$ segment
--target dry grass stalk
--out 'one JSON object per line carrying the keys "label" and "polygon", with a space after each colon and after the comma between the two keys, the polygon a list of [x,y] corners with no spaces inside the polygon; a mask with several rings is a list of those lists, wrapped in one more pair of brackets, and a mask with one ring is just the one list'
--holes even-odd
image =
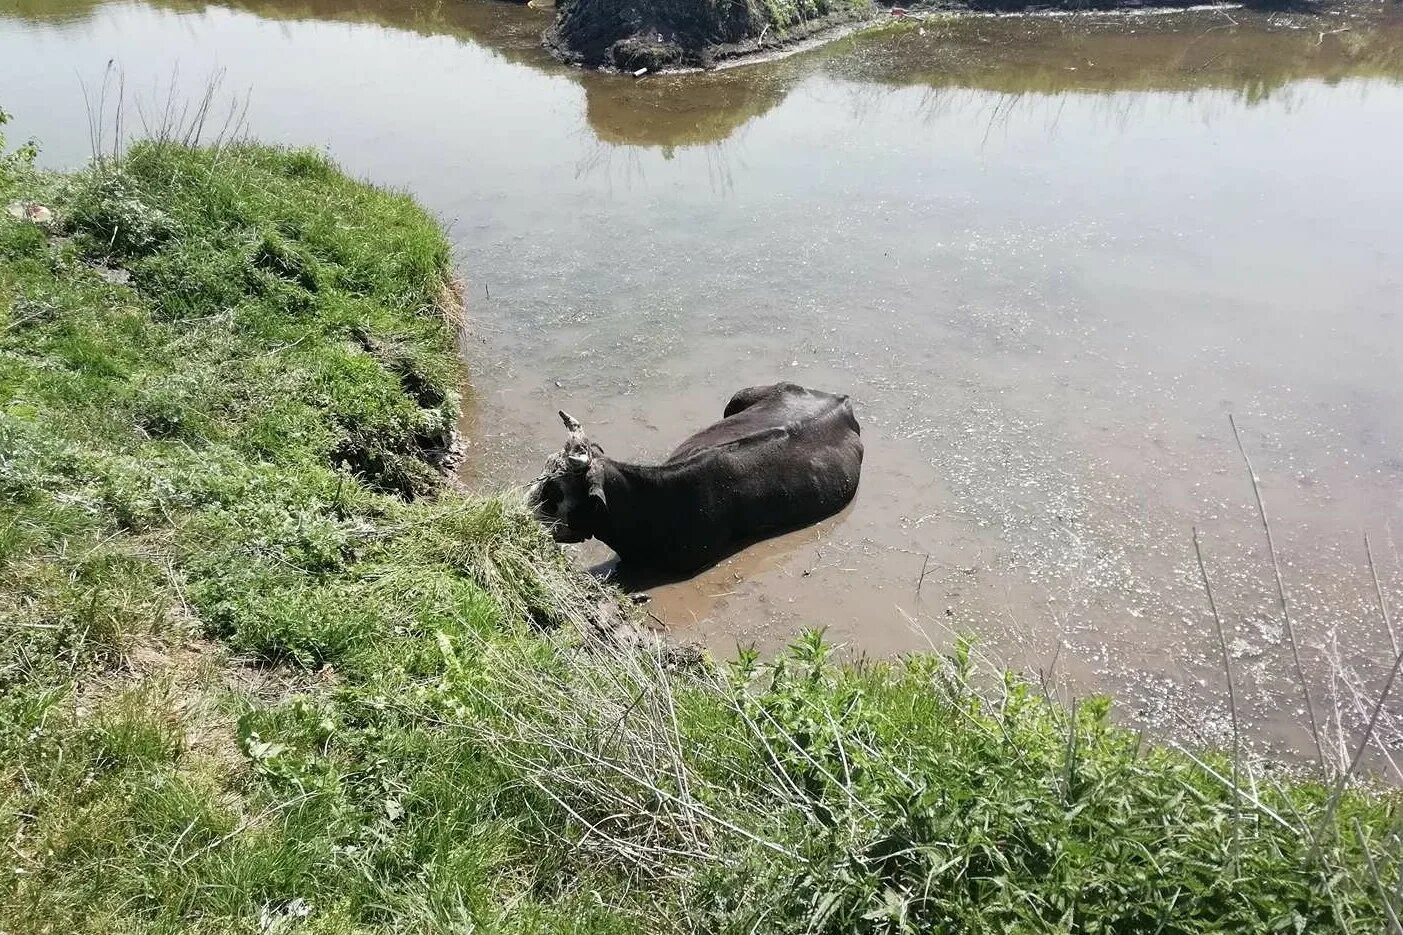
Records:
{"label": "dry grass stalk", "polygon": [[[123,132],[125,97],[125,76],[113,59],[109,59],[104,69],[101,85],[91,96],[86,81],[79,81],[86,113],[90,152],[94,164],[100,167],[108,163],[119,160],[124,139]],[[114,79],[116,92],[115,105],[111,112],[114,120],[110,152],[105,149],[107,133],[106,121],[109,111],[109,94],[113,91]]]}
{"label": "dry grass stalk", "polygon": [[1365,551],[1375,593],[1378,608],[1390,642],[1390,647],[1395,656],[1399,653],[1400,649],[1395,631],[1387,608],[1373,555],[1369,536],[1365,534],[1364,539]]}
{"label": "dry grass stalk", "polygon": [[1204,589],[1214,622],[1225,674],[1233,737],[1232,760],[1233,765],[1232,786],[1234,793],[1233,838],[1233,859],[1235,867],[1238,862],[1240,841],[1239,837],[1240,791],[1241,735],[1233,673],[1223,624],[1216,605],[1203,557],[1197,529],[1193,528],[1192,539]]}
{"label": "dry grass stalk", "polygon": [[1325,726],[1327,734],[1334,733],[1328,738],[1331,745],[1332,761],[1340,763],[1342,768],[1348,761],[1349,744],[1346,735],[1346,726],[1341,697],[1341,683],[1347,683],[1346,670],[1340,651],[1338,625],[1331,625],[1327,640],[1321,648],[1329,676],[1326,688],[1330,704],[1329,717]]}
{"label": "dry grass stalk", "polygon": [[[765,734],[740,704],[731,699],[729,693],[722,692],[721,697],[729,698],[728,707],[741,717],[756,739],[761,742],[767,751],[771,764],[777,775],[792,792],[796,803],[802,803],[806,811],[812,811],[808,797],[802,793],[772,748]],[[876,813],[852,792],[849,784],[842,782],[820,763],[765,709],[761,708],[761,713],[771,725],[797,754],[835,786],[843,790],[852,804],[874,817]]]}
{"label": "dry grass stalk", "polygon": [[1383,685],[1374,703],[1363,735],[1360,739],[1346,768],[1337,778],[1321,824],[1321,836],[1332,826],[1335,812],[1345,786],[1357,770],[1365,752],[1374,738],[1380,715],[1384,705],[1391,693],[1398,674],[1403,665],[1403,653],[1397,653]]}
{"label": "dry grass stalk", "polygon": [[[245,138],[251,94],[230,95],[227,107],[218,114],[226,72],[222,69],[214,71],[204,80],[202,88],[192,100],[179,97],[180,76],[178,66],[167,81],[164,101],[154,98],[151,108],[144,107],[140,100],[135,101],[141,137],[158,143],[209,149],[218,157],[224,148]],[[87,115],[89,144],[93,162],[99,167],[114,166],[121,162],[127,138],[125,73],[115,60],[108,60],[101,83],[91,95],[85,82],[80,84]]]}
{"label": "dry grass stalk", "polygon": [[[719,859],[718,833],[736,834],[753,844],[794,860],[798,857],[785,847],[741,826],[703,805],[692,791],[703,779],[692,770],[675,717],[672,676],[657,660],[640,661],[651,653],[603,644],[579,655],[572,671],[579,677],[567,684],[534,668],[528,671],[498,654],[492,659],[493,669],[511,688],[504,696],[488,692],[475,685],[465,686],[478,700],[491,708],[508,729],[491,724],[460,724],[577,820],[598,848],[623,862],[645,860],[661,872],[667,856],[712,861]],[[628,840],[613,834],[567,801],[567,791],[609,810],[608,820],[632,827]],[[498,697],[517,697],[532,711],[552,711],[557,721],[525,716],[502,705]],[[798,790],[769,787],[762,791],[793,802]],[[581,712],[608,713],[609,727],[604,728],[601,717],[585,718]],[[646,701],[621,705],[611,699],[641,697]],[[630,690],[621,696],[617,689],[621,679]]]}
{"label": "dry grass stalk", "polygon": [[1259,514],[1264,529],[1280,607],[1283,615],[1284,627],[1291,651],[1296,678],[1303,695],[1309,727],[1317,755],[1317,765],[1323,771],[1327,768],[1324,750],[1313,704],[1301,661],[1298,642],[1291,617],[1271,527],[1253,466],[1242,442],[1234,418],[1230,413],[1229,420],[1234,439],[1247,469]]}
{"label": "dry grass stalk", "polygon": [[[1170,741],[1167,745],[1188,757],[1192,762],[1226,787],[1232,790],[1257,811],[1276,822],[1282,828],[1293,831],[1304,826],[1299,821],[1294,825],[1264,803],[1255,792],[1249,793],[1231,784],[1230,778],[1225,777],[1186,746],[1175,741]],[[1302,817],[1297,813],[1297,818]]]}
{"label": "dry grass stalk", "polygon": [[1358,820],[1354,818],[1353,825],[1356,836],[1359,841],[1370,874],[1376,887],[1388,921],[1389,931],[1394,935],[1403,935],[1403,925],[1400,921],[1387,888],[1383,885],[1370,849],[1369,842]]}

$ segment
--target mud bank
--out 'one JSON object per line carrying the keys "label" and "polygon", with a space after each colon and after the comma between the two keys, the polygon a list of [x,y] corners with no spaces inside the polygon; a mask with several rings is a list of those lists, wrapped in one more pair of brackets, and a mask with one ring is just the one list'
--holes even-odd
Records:
{"label": "mud bank", "polygon": [[558,5],[555,20],[542,37],[547,48],[559,60],[589,68],[639,73],[702,68],[759,60],[847,35],[856,29],[910,16],[969,13],[1061,14],[1116,11],[1133,12],[1247,7],[1309,13],[1326,12],[1326,4],[1269,0],[1263,2],[1192,5],[1170,0],[1093,0],[1086,2],[1023,0],[933,0],[908,4],[879,0],[808,0],[797,2],[746,0],[723,7],[714,0],[570,0]]}
{"label": "mud bank", "polygon": [[573,0],[558,7],[555,21],[545,33],[545,44],[560,60],[588,67],[629,71],[710,66],[727,59],[759,54],[873,18],[879,9],[869,0],[803,0],[794,3],[771,0],[746,0],[723,6],[710,0]]}

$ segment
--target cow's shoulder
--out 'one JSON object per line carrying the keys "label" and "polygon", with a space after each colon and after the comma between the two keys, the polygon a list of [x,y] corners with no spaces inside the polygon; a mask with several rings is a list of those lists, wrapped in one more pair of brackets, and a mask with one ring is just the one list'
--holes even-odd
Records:
{"label": "cow's shoulder", "polygon": [[775,385],[777,392],[773,398],[776,415],[782,417],[792,433],[802,434],[817,427],[838,426],[855,432],[859,431],[850,398],[846,395],[810,389],[791,383]]}
{"label": "cow's shoulder", "polygon": [[748,387],[738,391],[732,396],[723,412],[723,418],[729,418],[762,403],[772,404],[815,396],[832,396],[820,391],[814,391],[792,382],[784,381],[778,383]]}

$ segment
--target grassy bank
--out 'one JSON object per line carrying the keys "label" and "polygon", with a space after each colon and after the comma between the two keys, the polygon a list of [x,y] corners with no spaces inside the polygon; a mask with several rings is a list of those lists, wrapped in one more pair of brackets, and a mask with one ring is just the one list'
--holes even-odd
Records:
{"label": "grassy bank", "polygon": [[622,613],[611,593],[574,571],[511,498],[468,498],[442,481],[457,400],[448,250],[439,228],[408,199],[348,180],[319,154],[239,145],[210,151],[152,142],[73,177],[34,174],[23,155],[0,162],[0,203],[42,203],[51,220],[0,219],[0,833],[10,864],[0,872],[0,931],[1005,932],[1383,932],[1400,866],[1396,794],[1326,786],[1208,754],[1173,753],[1110,725],[1104,700],[1065,709],[1018,679],[976,679],[968,651],[858,668],[834,664],[820,638],[804,637],[781,659],[720,665],[679,658],[646,642],[599,635]]}

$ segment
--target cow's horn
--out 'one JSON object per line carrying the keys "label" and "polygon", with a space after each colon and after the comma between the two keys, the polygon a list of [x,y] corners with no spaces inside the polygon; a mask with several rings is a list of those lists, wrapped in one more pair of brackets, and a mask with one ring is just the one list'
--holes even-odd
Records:
{"label": "cow's horn", "polygon": [[571,466],[577,470],[583,470],[589,467],[591,461],[591,457],[588,451],[571,452],[567,457],[567,459]]}
{"label": "cow's horn", "polygon": [[558,413],[567,430],[573,434],[581,431],[581,425],[579,421],[561,409]]}

